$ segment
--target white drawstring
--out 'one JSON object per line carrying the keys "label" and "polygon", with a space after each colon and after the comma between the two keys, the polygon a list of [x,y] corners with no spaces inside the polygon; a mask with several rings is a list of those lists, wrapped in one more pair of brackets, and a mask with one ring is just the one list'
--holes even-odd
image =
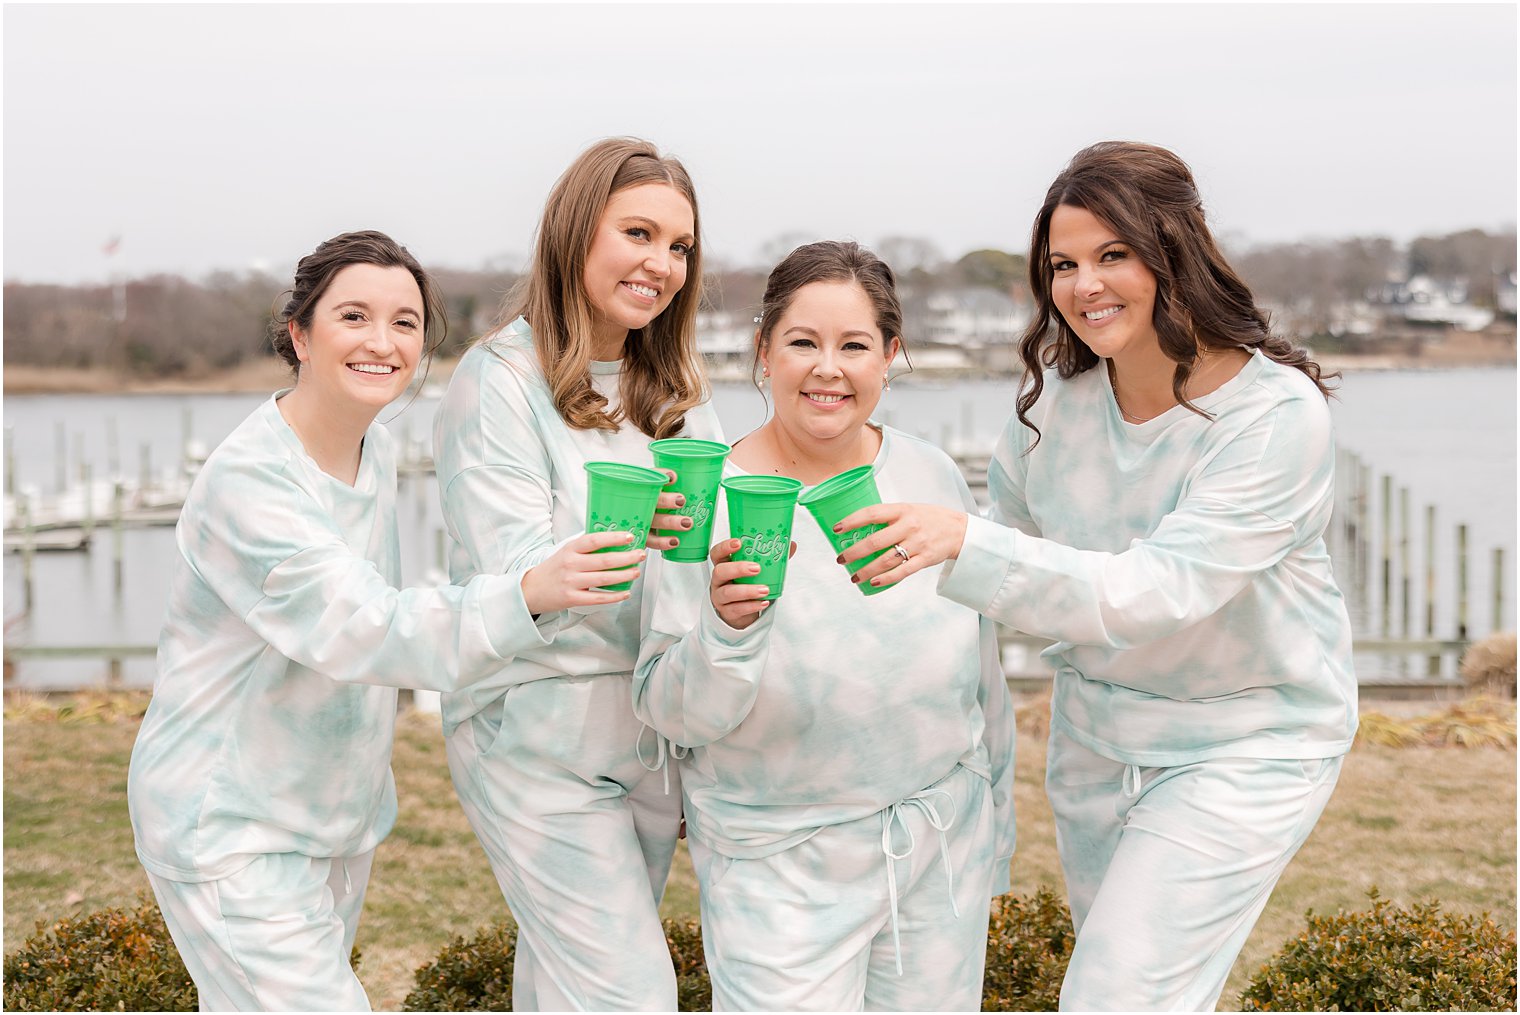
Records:
{"label": "white drawstring", "polygon": [[[672,744],[651,727],[644,723],[639,733],[635,745],[636,755],[641,765],[646,771],[653,772],[658,771],[662,773],[664,793],[668,796],[670,791],[669,770],[669,759],[681,760],[687,756],[688,748]],[[645,732],[655,733],[656,755],[653,765],[646,761],[642,745]]]}
{"label": "white drawstring", "polygon": [[[902,812],[903,806],[914,805],[923,812],[929,824],[937,831],[947,878],[947,888],[952,911],[958,919],[960,915],[953,893],[953,873],[946,834],[952,826],[956,816],[954,797],[944,788],[935,788],[906,798],[882,811],[882,849],[887,859],[887,866],[890,912],[898,976],[903,974],[898,917],[898,894],[894,862],[910,857],[916,845],[915,838]],[[907,848],[901,853],[893,852],[891,828],[894,821],[901,826],[908,837]],[[952,812],[949,818],[942,819],[929,797],[943,794],[951,804]]]}
{"label": "white drawstring", "polygon": [[352,885],[346,857],[340,861],[342,865],[344,876],[345,895],[352,895]]}
{"label": "white drawstring", "polygon": [[1126,798],[1135,798],[1140,794],[1142,787],[1142,782],[1140,769],[1137,765],[1131,764],[1126,766],[1124,773],[1122,790]]}

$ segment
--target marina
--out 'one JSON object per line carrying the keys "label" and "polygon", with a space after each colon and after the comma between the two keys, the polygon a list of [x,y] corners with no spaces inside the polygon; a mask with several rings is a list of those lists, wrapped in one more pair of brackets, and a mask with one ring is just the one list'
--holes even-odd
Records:
{"label": "marina", "polygon": [[[5,505],[5,686],[57,690],[91,686],[148,686],[174,546],[172,528],[198,466],[212,447],[265,396],[259,395],[141,395],[133,396],[27,396],[7,400]],[[1407,376],[1353,375],[1338,410],[1337,504],[1326,542],[1353,618],[1358,670],[1365,691],[1407,696],[1455,696],[1460,690],[1455,665],[1466,645],[1494,630],[1514,630],[1514,370],[1486,370]],[[918,378],[895,384],[881,421],[935,442],[954,456],[979,503],[985,505],[987,464],[1016,389],[1013,379],[977,381]],[[432,470],[430,431],[436,393],[424,392],[405,411],[382,414],[398,442],[398,519],[402,532],[404,580],[411,585],[444,580],[444,535]],[[1409,419],[1356,397],[1358,388],[1470,388],[1474,381],[1499,404],[1490,419],[1470,412],[1467,432],[1440,436],[1423,450],[1396,429]],[[1049,643],[1001,628],[1005,667],[1016,687],[1038,688],[1049,676],[1037,653]],[[765,405],[752,387],[719,383],[713,400],[727,433],[741,435],[763,420]],[[104,457],[89,454],[91,429],[103,436]],[[130,473],[119,451],[137,443]],[[1395,389],[1376,398],[1396,406],[1404,397]],[[1499,428],[1507,398],[1510,430]],[[1347,410],[1352,406],[1374,421],[1369,425]],[[1386,455],[1378,439],[1403,453]]]}

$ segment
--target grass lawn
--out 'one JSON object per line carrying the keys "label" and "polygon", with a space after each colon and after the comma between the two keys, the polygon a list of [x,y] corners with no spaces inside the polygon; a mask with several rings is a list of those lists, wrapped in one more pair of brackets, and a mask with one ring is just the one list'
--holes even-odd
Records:
{"label": "grass lawn", "polygon": [[[1360,743],[1347,760],[1338,788],[1310,841],[1289,867],[1237,964],[1220,1006],[1229,1009],[1254,968],[1301,928],[1305,910],[1365,909],[1370,885],[1397,903],[1436,898],[1452,911],[1488,912],[1505,928],[1516,927],[1516,753],[1512,747],[1383,747]],[[4,949],[12,952],[41,922],[131,903],[148,886],[133,851],[125,801],[126,767],[144,698],[81,698],[72,706],[25,696],[8,700],[4,728]],[[494,879],[454,796],[437,718],[408,712],[399,724],[393,764],[400,794],[400,817],[394,832],[379,850],[359,935],[360,975],[376,1008],[398,1010],[416,970],[452,938],[508,915]],[[1024,894],[1043,884],[1062,888],[1051,819],[1043,794],[1044,735],[1026,730],[1020,739],[1017,788],[1018,850],[1013,870],[1015,890]],[[695,916],[696,886],[684,848],[679,852],[664,906],[665,915]]]}

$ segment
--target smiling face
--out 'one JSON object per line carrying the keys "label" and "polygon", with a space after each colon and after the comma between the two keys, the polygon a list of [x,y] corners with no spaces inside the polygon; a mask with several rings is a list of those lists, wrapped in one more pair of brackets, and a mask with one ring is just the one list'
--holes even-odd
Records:
{"label": "smiling face", "polygon": [[356,408],[374,414],[401,395],[412,377],[424,346],[424,300],[415,278],[405,267],[353,264],[336,273],[316,304],[308,329],[292,321],[288,327],[300,365],[297,384],[318,403],[337,413]]}
{"label": "smiling face", "polygon": [[863,288],[854,281],[813,282],[798,289],[772,331],[769,343],[760,353],[761,362],[769,372],[777,422],[796,439],[828,440],[856,435],[878,405],[888,368],[900,346],[896,336],[883,336],[876,323],[876,310]]}
{"label": "smiling face", "polygon": [[1118,360],[1137,353],[1143,357],[1160,349],[1153,321],[1157,285],[1155,275],[1109,226],[1086,209],[1059,204],[1051,215],[1049,233],[1052,300],[1066,323],[1097,356]]}
{"label": "smiling face", "polygon": [[597,359],[618,359],[628,332],[647,326],[667,308],[686,282],[687,258],[693,249],[695,224],[692,206],[677,189],[661,182],[626,187],[611,196],[594,231],[583,272],[584,287],[592,310],[594,354]]}

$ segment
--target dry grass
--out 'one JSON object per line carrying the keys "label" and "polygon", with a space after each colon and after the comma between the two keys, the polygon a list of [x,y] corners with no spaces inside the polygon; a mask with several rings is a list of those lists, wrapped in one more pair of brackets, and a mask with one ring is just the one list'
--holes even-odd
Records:
{"label": "dry grass", "polygon": [[[1286,874],[1243,953],[1224,997],[1227,1006],[1255,968],[1301,927],[1305,909],[1366,908],[1365,889],[1375,883],[1385,897],[1399,901],[1438,898],[1454,912],[1490,911],[1506,929],[1516,926],[1516,757],[1513,748],[1389,747],[1363,740],[1348,758],[1338,789],[1313,836]],[[100,695],[59,701],[31,696],[8,698],[5,722],[5,948],[12,951],[41,921],[131,901],[147,884],[133,853],[125,802],[126,764],[145,697]],[[487,863],[454,798],[436,718],[408,713],[399,725],[394,764],[401,800],[399,825],[379,852],[358,942],[364,954],[359,972],[377,1008],[397,1010],[415,971],[456,934],[469,934],[507,913]],[[1028,729],[1021,734],[1016,789],[1019,835],[1013,882],[1020,893],[1061,884],[1050,812],[1043,795],[1044,737]],[[678,854],[664,908],[667,915],[694,915],[696,887],[684,850]],[[1040,701],[1021,707],[1021,725],[1043,723]],[[1438,728],[1443,722],[1430,717],[1387,724]],[[1447,716],[1446,727],[1475,724]],[[1513,745],[1513,705],[1509,706],[1509,744]]]}

